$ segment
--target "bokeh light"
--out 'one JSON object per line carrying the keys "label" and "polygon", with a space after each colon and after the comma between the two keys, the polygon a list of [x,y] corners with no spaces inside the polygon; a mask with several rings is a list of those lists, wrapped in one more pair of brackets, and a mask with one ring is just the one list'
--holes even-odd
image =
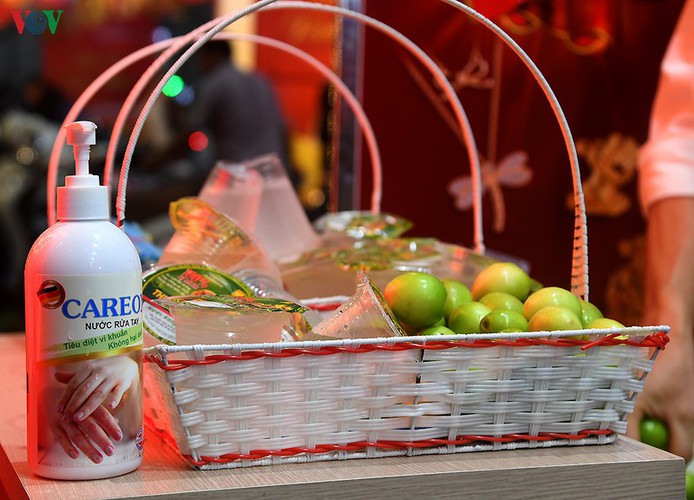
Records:
{"label": "bokeh light", "polygon": [[169,39],[172,37],[171,31],[168,27],[164,26],[158,26],[153,29],[151,37],[153,43],[155,43]]}
{"label": "bokeh light", "polygon": [[37,153],[35,149],[28,146],[24,146],[19,148],[16,152],[16,159],[19,164],[26,166],[33,164],[37,157]]}
{"label": "bokeh light", "polygon": [[180,94],[183,90],[185,86],[183,79],[177,75],[172,75],[162,89],[163,94],[168,97],[173,98]]}
{"label": "bokeh light", "polygon": [[188,140],[188,144],[191,150],[195,151],[200,152],[206,149],[208,145],[208,138],[206,134],[200,131],[195,131],[189,135]]}
{"label": "bokeh light", "polygon": [[185,85],[182,91],[174,98],[175,102],[181,106],[187,106],[191,104],[195,98],[195,94],[193,89],[190,85]]}

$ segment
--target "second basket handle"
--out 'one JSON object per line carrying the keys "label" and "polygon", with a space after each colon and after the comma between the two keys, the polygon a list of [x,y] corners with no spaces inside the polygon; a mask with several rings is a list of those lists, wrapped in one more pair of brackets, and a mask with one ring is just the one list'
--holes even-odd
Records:
{"label": "second basket handle", "polygon": [[573,186],[574,208],[574,229],[572,255],[571,282],[572,291],[587,300],[589,292],[587,232],[587,225],[585,204],[581,181],[580,170],[575,144],[566,118],[554,93],[543,75],[535,64],[519,45],[498,26],[486,17],[458,0],[440,0],[462,11],[497,35],[521,60],[530,71],[546,96],[559,124],[568,154],[570,163]]}

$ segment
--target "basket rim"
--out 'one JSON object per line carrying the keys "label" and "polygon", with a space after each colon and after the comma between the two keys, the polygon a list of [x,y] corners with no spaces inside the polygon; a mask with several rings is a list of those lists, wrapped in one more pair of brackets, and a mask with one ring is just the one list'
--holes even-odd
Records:
{"label": "basket rim", "polygon": [[314,458],[339,453],[345,453],[359,455],[370,449],[378,450],[379,455],[387,455],[391,452],[396,455],[440,453],[452,447],[461,448],[468,446],[477,448],[481,451],[492,451],[495,446],[504,445],[511,447],[530,447],[532,442],[536,446],[546,443],[559,444],[581,443],[583,442],[597,444],[601,438],[609,442],[616,439],[617,433],[610,429],[588,429],[574,434],[547,432],[536,435],[512,434],[501,436],[471,435],[459,435],[452,439],[431,439],[407,441],[390,441],[386,440],[374,442],[362,441],[344,445],[320,444],[312,448],[298,447],[276,450],[253,450],[249,453],[230,453],[218,456],[200,455],[197,459],[191,454],[181,454],[183,458],[196,467],[214,464],[226,464],[247,461],[258,462],[266,459],[294,457],[304,455]]}
{"label": "basket rim", "polygon": [[[145,356],[201,351],[230,351],[236,353],[252,350],[269,351],[278,351],[327,348],[354,347],[365,345],[392,346],[403,343],[420,346],[449,343],[461,345],[474,343],[480,341],[489,341],[480,346],[504,345],[511,341],[526,340],[563,340],[572,341],[570,344],[590,347],[603,344],[605,339],[612,340],[617,344],[629,342],[622,340],[614,340],[618,336],[632,336],[660,334],[667,336],[671,328],[667,325],[633,326],[621,328],[526,332],[456,334],[452,335],[387,337],[348,339],[299,341],[295,342],[216,344],[169,345],[161,344],[143,349]],[[592,340],[583,340],[570,337],[585,336],[597,337]]]}

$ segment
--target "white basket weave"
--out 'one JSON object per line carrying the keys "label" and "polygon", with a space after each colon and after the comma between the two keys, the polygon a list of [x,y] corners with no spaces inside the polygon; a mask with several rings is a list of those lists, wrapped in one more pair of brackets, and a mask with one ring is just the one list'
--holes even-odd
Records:
{"label": "white basket weave", "polygon": [[173,439],[190,466],[201,469],[229,468],[312,461],[609,443],[626,430],[626,417],[633,409],[635,396],[642,390],[645,376],[651,370],[656,350],[667,342],[667,327],[631,327],[623,330],[461,335],[445,337],[411,337],[276,344],[208,346],[160,346],[148,349],[147,427]]}

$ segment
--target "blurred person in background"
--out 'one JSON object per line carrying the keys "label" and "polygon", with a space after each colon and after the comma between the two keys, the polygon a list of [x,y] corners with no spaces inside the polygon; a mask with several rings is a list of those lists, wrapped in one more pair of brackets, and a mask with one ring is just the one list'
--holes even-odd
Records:
{"label": "blurred person in background", "polygon": [[[199,48],[195,60],[200,73],[194,86],[194,98],[191,104],[182,107],[160,100],[153,110],[165,113],[173,131],[163,144],[150,148],[140,158],[145,172],[156,173],[160,178],[175,175],[182,170],[181,165],[189,163],[188,174],[194,176],[197,182],[188,185],[199,188],[216,161],[240,162],[275,152],[293,177],[289,162],[287,129],[279,104],[272,87],[264,77],[256,73],[241,71],[231,62],[232,50],[229,44],[223,41],[210,41]],[[189,143],[194,133],[203,133],[208,142],[203,147],[196,147]],[[146,125],[151,129],[160,129],[159,125],[154,122]]]}
{"label": "blurred person in background", "polygon": [[[129,212],[134,219],[143,222],[159,244],[167,239],[171,229],[168,224],[168,206],[173,199],[197,194],[215,163],[219,161],[240,162],[273,153],[279,157],[286,169],[291,180],[295,181],[289,161],[287,127],[278,101],[270,83],[260,74],[240,70],[232,62],[232,48],[226,41],[210,41],[200,47],[193,60],[200,74],[193,80],[194,98],[190,104],[180,105],[169,99],[159,99],[143,130],[143,144],[136,153],[139,168],[132,171],[130,177],[137,180],[128,186]],[[193,138],[202,136],[206,142],[202,145],[192,143]]]}
{"label": "blurred person in background", "polygon": [[638,438],[638,425],[644,414],[659,419],[669,425],[669,451],[690,460],[694,441],[694,0],[686,1],[661,66],[661,76],[652,112],[648,139],[640,153],[639,166],[640,170],[639,187],[642,206],[647,219],[644,319],[646,325],[671,325],[670,342],[658,356],[653,370],[648,376],[643,393],[639,395],[635,411],[629,420],[629,435]]}
{"label": "blurred person in background", "polygon": [[199,67],[202,74],[201,82],[195,93],[196,97],[189,112],[187,125],[190,131],[201,130],[207,132],[215,149],[215,157],[220,160],[237,162],[250,159],[270,153],[276,153],[287,167],[288,165],[287,140],[286,126],[277,99],[269,82],[259,74],[240,71],[232,62],[232,50],[229,44],[223,41],[211,41],[201,47],[197,54]]}

